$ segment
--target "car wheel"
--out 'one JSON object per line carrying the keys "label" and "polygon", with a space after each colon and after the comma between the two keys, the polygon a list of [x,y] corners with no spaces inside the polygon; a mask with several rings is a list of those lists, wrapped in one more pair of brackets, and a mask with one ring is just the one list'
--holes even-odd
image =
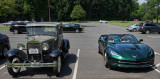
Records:
{"label": "car wheel", "polygon": [[80,32],[78,31],[80,30],[76,29],[76,33]]}
{"label": "car wheel", "polygon": [[19,33],[17,29],[16,28],[13,32],[14,34],[18,34]]}
{"label": "car wheel", "polygon": [[8,52],[8,48],[5,47],[3,50],[3,53],[2,54],[4,58],[7,52]]}
{"label": "car wheel", "polygon": [[137,32],[137,29],[133,29],[133,32]]}
{"label": "car wheel", "polygon": [[150,30],[145,30],[147,31],[144,33],[149,34],[151,33]]}
{"label": "car wheel", "polygon": [[56,76],[60,76],[61,68],[61,64],[62,64],[61,60],[61,56],[59,56],[56,62],[57,62],[57,66],[53,68],[53,70]]}
{"label": "car wheel", "polygon": [[[21,67],[7,67],[9,74],[13,76],[17,76],[19,74]],[[8,63],[13,63],[11,64],[16,63],[21,63],[19,58],[18,57],[14,57],[10,62],[8,59]]]}
{"label": "car wheel", "polygon": [[107,67],[109,67],[108,64],[108,57],[106,53],[104,55],[104,61],[105,67],[109,68]]}
{"label": "car wheel", "polygon": [[158,32],[159,33],[160,35],[160,32]]}

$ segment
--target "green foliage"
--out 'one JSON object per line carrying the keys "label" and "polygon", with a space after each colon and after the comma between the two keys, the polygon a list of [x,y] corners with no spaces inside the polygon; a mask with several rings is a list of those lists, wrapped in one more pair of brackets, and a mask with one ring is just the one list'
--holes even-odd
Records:
{"label": "green foliage", "polygon": [[5,16],[6,17],[10,14],[18,14],[17,10],[15,9],[17,5],[15,3],[13,0],[0,0],[0,16]]}
{"label": "green foliage", "polygon": [[84,19],[86,16],[86,11],[80,6],[82,5],[75,5],[72,12],[70,16],[72,19],[78,19],[76,20]]}
{"label": "green foliage", "polygon": [[142,21],[110,21],[107,23],[111,24],[121,26],[125,27],[132,24],[138,24],[144,22]]}

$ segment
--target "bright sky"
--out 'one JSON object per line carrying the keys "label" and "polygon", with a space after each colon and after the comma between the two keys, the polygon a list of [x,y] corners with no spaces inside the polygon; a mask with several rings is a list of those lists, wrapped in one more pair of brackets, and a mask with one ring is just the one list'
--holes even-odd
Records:
{"label": "bright sky", "polygon": [[141,4],[145,2],[147,2],[147,0],[138,0],[139,4]]}

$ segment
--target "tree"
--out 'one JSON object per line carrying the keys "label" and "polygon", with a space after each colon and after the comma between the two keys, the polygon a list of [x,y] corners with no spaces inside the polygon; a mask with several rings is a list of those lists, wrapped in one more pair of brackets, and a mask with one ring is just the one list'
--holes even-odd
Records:
{"label": "tree", "polygon": [[6,17],[10,14],[14,14],[12,15],[18,14],[18,11],[14,8],[17,6],[13,0],[0,0],[0,16],[4,16],[5,17],[5,21],[6,21]]}
{"label": "tree", "polygon": [[80,6],[82,5],[75,5],[72,12],[70,16],[72,19],[78,19],[76,20],[84,19],[86,16],[86,11]]}

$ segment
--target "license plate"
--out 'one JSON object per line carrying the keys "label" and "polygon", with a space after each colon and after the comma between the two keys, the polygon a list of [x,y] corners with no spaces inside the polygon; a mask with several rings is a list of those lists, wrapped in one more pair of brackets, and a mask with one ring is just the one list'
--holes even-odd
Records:
{"label": "license plate", "polygon": [[39,54],[39,52],[37,48],[34,49],[32,48],[29,49],[29,54]]}

